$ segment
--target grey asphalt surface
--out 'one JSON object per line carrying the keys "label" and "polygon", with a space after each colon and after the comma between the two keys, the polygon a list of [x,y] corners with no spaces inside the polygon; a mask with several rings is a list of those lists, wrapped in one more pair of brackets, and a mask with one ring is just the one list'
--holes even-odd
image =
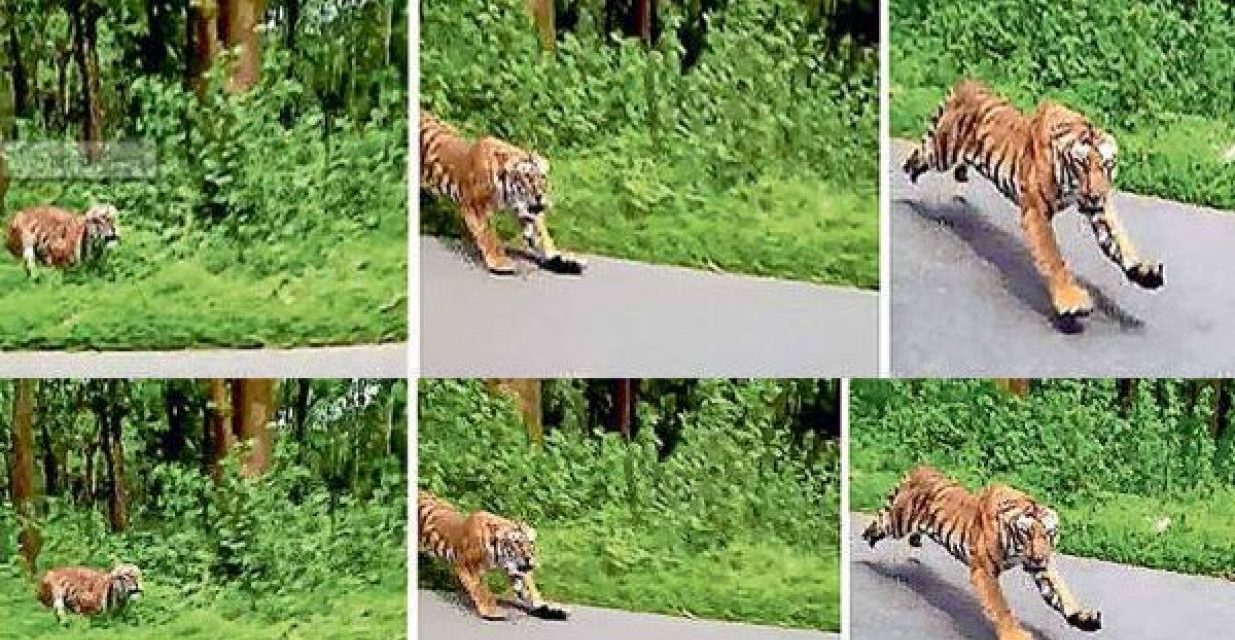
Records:
{"label": "grey asphalt surface", "polygon": [[418,594],[419,618],[419,638],[426,640],[628,640],[643,638],[662,640],[836,640],[838,635],[809,631],[697,620],[570,605],[572,616],[566,621],[547,621],[530,617],[512,608],[510,621],[502,622],[484,621],[464,606],[456,596],[421,590]]}
{"label": "grey asphalt surface", "polygon": [[421,373],[428,377],[584,377],[720,377],[795,376],[808,377],[875,376],[878,369],[878,295],[872,292],[763,278],[731,275],[588,256],[588,269],[580,276],[554,275],[523,264],[521,275],[500,277],[487,274],[472,252],[450,241],[425,236],[421,241],[422,296]]}
{"label": "grey asphalt surface", "polygon": [[1164,262],[1165,286],[1150,292],[1125,281],[1123,274],[1100,253],[1087,222],[1074,210],[1060,214],[1054,222],[1065,260],[1092,295],[1096,307],[1081,333],[1063,334],[1053,324],[1049,299],[1022,239],[1018,213],[986,180],[974,174],[964,200],[954,199],[955,183],[949,174],[928,173],[913,186],[899,168],[911,145],[894,140],[891,167],[891,366],[895,376],[1106,377],[1192,376],[1219,377],[1235,374],[1235,278],[1231,277],[1235,256],[1235,214],[1151,198],[1118,194],[1114,204],[1143,257]]}
{"label": "grey asphalt surface", "polygon": [[[1235,582],[1183,575],[1061,555],[1056,560],[1062,576],[1083,606],[1102,611],[1103,629],[1089,634],[1072,628],[1042,601],[1029,576],[1019,569],[1003,574],[1001,583],[1012,610],[1027,631],[1040,640],[1165,640],[1229,638],[1235,625]],[[873,550],[859,537],[871,517],[856,513],[851,518],[851,640],[994,640],[994,635],[969,584],[966,568],[927,538],[919,550],[902,541],[883,540]],[[1066,523],[1061,535],[1067,537]]]}
{"label": "grey asphalt surface", "polygon": [[119,377],[136,378],[252,377],[357,378],[407,378],[407,343],[389,344],[287,349],[239,349],[113,352],[72,351],[26,352],[0,352],[0,377],[65,377],[88,378]]}

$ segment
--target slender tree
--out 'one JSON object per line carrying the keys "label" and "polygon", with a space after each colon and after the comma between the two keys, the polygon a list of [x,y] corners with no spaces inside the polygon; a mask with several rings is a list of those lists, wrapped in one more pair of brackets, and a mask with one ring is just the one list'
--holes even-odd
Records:
{"label": "slender tree", "polygon": [[34,442],[33,431],[35,382],[29,379],[21,379],[16,382],[16,392],[13,404],[13,427],[12,440],[13,452],[11,464],[13,505],[21,526],[18,538],[20,556],[27,571],[33,575],[37,568],[37,559],[41,546],[41,539],[34,521],[33,504],[35,499],[34,466]]}
{"label": "slender tree", "polygon": [[98,33],[98,21],[105,11],[92,0],[68,0],[67,7],[72,28],[73,57],[78,70],[80,84],[79,97],[82,116],[82,129],[81,136],[87,159],[92,162],[97,161],[102,154],[104,109],[101,95],[100,74],[97,49]]}
{"label": "slender tree", "polygon": [[490,391],[507,395],[514,399],[528,433],[530,441],[538,443],[543,442],[544,436],[541,381],[536,379],[489,379],[486,383]]}
{"label": "slender tree", "polygon": [[232,381],[233,419],[233,433],[236,440],[249,443],[247,452],[241,463],[241,474],[246,477],[255,477],[264,474],[270,465],[273,446],[273,432],[270,425],[275,413],[275,382],[271,379],[241,379]]}

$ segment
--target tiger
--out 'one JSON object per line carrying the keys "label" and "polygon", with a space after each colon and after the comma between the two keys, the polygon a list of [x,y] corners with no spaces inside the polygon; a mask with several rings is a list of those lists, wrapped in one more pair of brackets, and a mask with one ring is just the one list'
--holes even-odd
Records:
{"label": "tiger", "polygon": [[558,251],[548,229],[545,217],[549,204],[549,162],[541,156],[494,137],[485,137],[472,141],[461,136],[455,128],[422,110],[420,120],[421,186],[430,192],[447,197],[458,205],[460,215],[488,270],[495,275],[516,274],[515,262],[505,253],[500,239],[492,226],[492,217],[500,210],[512,211],[522,228],[522,235],[528,249],[542,268],[561,273],[581,273],[586,267],[584,260],[566,256]]}
{"label": "tiger", "polygon": [[119,243],[120,237],[117,223],[118,211],[114,206],[107,204],[90,206],[81,217],[63,208],[52,206],[36,206],[18,211],[9,221],[6,247],[13,256],[22,260],[28,277],[33,275],[37,264],[63,268],[100,259],[107,249]]}
{"label": "tiger", "polygon": [[911,471],[889,495],[885,506],[861,535],[871,548],[886,537],[900,539],[908,536],[908,545],[920,547],[925,534],[969,568],[969,577],[987,618],[995,626],[997,640],[1033,640],[1012,615],[998,580],[1001,573],[1018,565],[1032,576],[1046,604],[1063,616],[1068,624],[1086,632],[1101,629],[1101,612],[1081,607],[1052,564],[1052,554],[1058,538],[1059,519],[1055,511],[1020,491],[1005,485],[991,484],[975,495],[930,466],[919,466]]}
{"label": "tiger", "polygon": [[64,622],[68,613],[92,616],[124,608],[129,602],[139,600],[142,595],[142,573],[137,566],[130,564],[118,564],[109,572],[81,567],[62,567],[49,570],[39,580],[37,594],[38,600],[45,606],[52,608],[59,622]]}
{"label": "tiger", "polygon": [[1116,139],[1092,124],[1085,116],[1057,103],[1043,100],[1032,114],[1024,113],[976,81],[960,80],[935,112],[920,145],[909,154],[902,168],[914,184],[927,171],[952,172],[961,198],[971,167],[994,184],[1001,194],[1020,207],[1021,226],[1036,268],[1045,283],[1057,320],[1070,321],[1089,315],[1094,307],[1089,293],[1076,282],[1062,258],[1052,226],[1054,215],[1074,205],[1088,219],[1098,245],[1107,258],[1121,269],[1128,280],[1146,289],[1158,289],[1164,282],[1162,263],[1142,259],[1116,215],[1111,196],[1118,152]]}
{"label": "tiger", "polygon": [[495,569],[505,572],[521,606],[537,617],[565,620],[570,614],[565,608],[545,602],[539,593],[532,574],[537,565],[535,530],[529,525],[483,511],[464,513],[448,502],[422,489],[418,496],[419,548],[429,555],[449,562],[459,582],[481,617],[487,620],[503,620],[507,617],[484,582],[484,574]]}

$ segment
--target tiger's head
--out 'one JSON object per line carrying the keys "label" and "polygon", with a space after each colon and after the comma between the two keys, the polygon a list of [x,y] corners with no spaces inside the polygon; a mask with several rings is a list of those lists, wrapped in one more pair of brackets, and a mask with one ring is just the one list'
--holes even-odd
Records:
{"label": "tiger's head", "polygon": [[1034,572],[1046,569],[1057,539],[1058,515],[1051,509],[1031,501],[1025,501],[1019,508],[1010,513],[1010,532],[1013,538],[1013,546],[1020,551],[1023,565],[1026,570]]}
{"label": "tiger's head", "polygon": [[510,156],[500,176],[502,190],[506,204],[512,209],[521,221],[532,221],[549,207],[548,184],[549,163],[542,157],[533,153],[521,153]]}
{"label": "tiger's head", "polygon": [[142,575],[140,570],[137,566],[130,564],[118,564],[109,574],[109,580],[110,588],[108,592],[108,601],[110,606],[122,606],[128,602],[139,600],[142,594]]}
{"label": "tiger's head", "polygon": [[87,240],[93,255],[120,242],[120,237],[117,223],[118,211],[113,205],[107,204],[91,206],[84,215],[84,222],[86,226]]}
{"label": "tiger's head", "polygon": [[1093,214],[1103,211],[1111,192],[1116,169],[1117,145],[1113,137],[1088,125],[1066,150],[1066,167],[1070,174],[1071,181],[1076,185],[1077,206],[1084,214]]}
{"label": "tiger's head", "polygon": [[497,532],[493,543],[494,563],[502,568],[512,577],[520,577],[531,573],[535,568],[537,556],[535,542],[536,535],[534,529],[523,523],[518,523],[513,527],[508,527]]}

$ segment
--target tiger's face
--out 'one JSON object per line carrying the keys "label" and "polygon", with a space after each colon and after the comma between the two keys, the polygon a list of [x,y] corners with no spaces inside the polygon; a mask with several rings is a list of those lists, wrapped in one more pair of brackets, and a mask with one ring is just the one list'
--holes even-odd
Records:
{"label": "tiger's face", "polygon": [[110,247],[118,243],[120,238],[116,219],[118,215],[118,210],[110,204],[94,205],[87,210],[84,216],[84,220],[90,237],[96,242],[105,247]]}
{"label": "tiger's face", "polygon": [[1101,212],[1105,207],[1111,191],[1116,168],[1117,145],[1112,138],[1101,132],[1090,128],[1068,149],[1068,167],[1077,186],[1077,206],[1083,213],[1090,214]]}
{"label": "tiger's face", "polygon": [[134,565],[128,564],[122,564],[115,567],[110,573],[110,578],[113,592],[120,594],[123,600],[139,600],[142,594],[141,581],[142,577],[140,569]]}
{"label": "tiger's face", "polygon": [[532,221],[549,207],[548,186],[548,176],[549,166],[547,161],[538,155],[530,154],[514,157],[506,167],[502,178],[506,203],[513,210],[520,220],[525,222]]}
{"label": "tiger's face", "polygon": [[1014,518],[1012,529],[1016,538],[1017,546],[1022,550],[1023,565],[1026,570],[1037,571],[1045,569],[1053,552],[1057,537],[1058,516],[1052,509],[1035,504],[1030,504]]}
{"label": "tiger's face", "polygon": [[531,527],[520,522],[516,527],[509,528],[499,533],[494,543],[495,557],[495,564],[501,567],[512,577],[519,577],[530,573],[535,569],[536,559],[535,532]]}

